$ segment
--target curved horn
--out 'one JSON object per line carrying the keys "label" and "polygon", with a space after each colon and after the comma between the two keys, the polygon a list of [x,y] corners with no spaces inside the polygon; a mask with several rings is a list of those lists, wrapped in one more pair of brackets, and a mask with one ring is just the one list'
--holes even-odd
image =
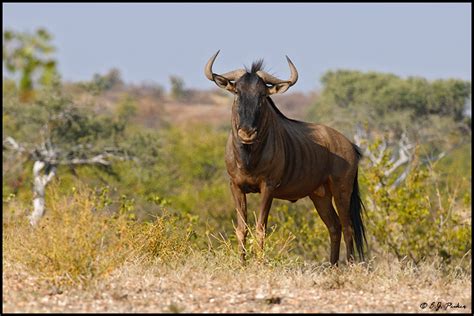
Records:
{"label": "curved horn", "polygon": [[295,84],[297,82],[298,78],[298,73],[296,68],[292,62],[289,58],[290,57],[286,56],[290,69],[291,73],[289,81],[290,85],[291,86]]}
{"label": "curved horn", "polygon": [[269,83],[274,85],[277,84],[281,83],[285,83],[288,81],[282,80],[273,76],[262,70],[260,70],[255,73],[266,83]]}
{"label": "curved horn", "polygon": [[220,75],[231,81],[235,81],[239,79],[240,77],[246,73],[247,72],[243,69],[238,69],[233,71]]}
{"label": "curved horn", "polygon": [[[215,81],[213,76],[218,75],[212,72],[212,67],[215,60],[220,50],[219,50],[210,58],[205,67],[205,74],[208,79],[212,81]],[[230,81],[234,81],[238,79],[244,74],[247,72],[243,69],[236,69],[238,70],[231,71],[224,74],[220,75]]]}
{"label": "curved horn", "polygon": [[295,84],[298,78],[298,73],[295,66],[294,65],[291,61],[288,56],[286,56],[290,69],[291,73],[290,78],[287,80],[282,80],[271,75],[266,72],[261,70],[257,71],[257,75],[258,75],[267,83],[274,84],[272,85],[283,83],[289,83],[289,87]]}
{"label": "curved horn", "polygon": [[210,58],[205,67],[205,74],[208,79],[212,81],[214,81],[213,76],[212,70],[212,66],[217,56],[220,51],[219,49],[214,55]]}

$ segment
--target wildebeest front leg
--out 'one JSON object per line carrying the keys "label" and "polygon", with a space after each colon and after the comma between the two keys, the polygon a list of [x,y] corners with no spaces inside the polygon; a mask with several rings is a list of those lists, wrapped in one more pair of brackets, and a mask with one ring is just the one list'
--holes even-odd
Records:
{"label": "wildebeest front leg", "polygon": [[237,214],[237,220],[236,235],[238,240],[239,246],[239,250],[242,262],[245,262],[246,250],[245,246],[246,242],[246,237],[248,232],[247,219],[247,208],[246,195],[242,191],[236,184],[231,181],[230,185],[233,197],[235,202]]}
{"label": "wildebeest front leg", "polygon": [[263,254],[264,241],[265,236],[268,217],[272,202],[273,198],[273,189],[267,185],[263,185],[261,189],[261,198],[260,213],[257,221],[256,228],[256,233],[259,247]]}

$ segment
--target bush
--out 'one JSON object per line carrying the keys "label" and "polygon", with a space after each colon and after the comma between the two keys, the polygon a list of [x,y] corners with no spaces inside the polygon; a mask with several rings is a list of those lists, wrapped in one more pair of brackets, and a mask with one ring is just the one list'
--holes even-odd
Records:
{"label": "bush", "polygon": [[440,257],[449,262],[454,259],[461,259],[471,248],[471,235],[470,218],[463,217],[466,207],[462,201],[462,196],[457,195],[457,191],[446,192],[441,196],[435,171],[421,164],[418,159],[414,160],[410,173],[403,184],[393,189],[389,187],[395,177],[388,178],[383,175],[383,171],[390,167],[389,162],[390,153],[387,152],[381,164],[376,167],[363,169],[361,173],[361,181],[363,188],[367,213],[367,234],[373,253],[389,253],[396,256],[400,260],[407,257],[416,263],[432,257]]}
{"label": "bush", "polygon": [[[47,214],[37,228],[30,227],[25,218],[16,216],[11,213],[9,220],[4,218],[3,247],[4,258],[21,263],[41,277],[56,284],[88,283],[106,276],[127,262],[135,260],[166,263],[185,255],[188,250],[188,232],[185,224],[165,212],[150,222],[137,222],[133,213],[133,201],[123,199],[120,211],[111,215],[105,208],[111,202],[103,189],[99,194],[88,188],[75,189],[68,195],[59,196],[55,187],[49,191],[49,208]],[[6,205],[18,206],[10,200]]]}

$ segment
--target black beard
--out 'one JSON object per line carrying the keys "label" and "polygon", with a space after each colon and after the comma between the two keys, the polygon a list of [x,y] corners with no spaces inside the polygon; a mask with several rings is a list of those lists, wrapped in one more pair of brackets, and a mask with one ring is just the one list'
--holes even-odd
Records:
{"label": "black beard", "polygon": [[252,159],[252,154],[253,144],[246,144],[240,143],[239,149],[240,155],[241,160],[242,158],[243,165],[246,170],[249,170],[252,166],[252,162],[251,157]]}

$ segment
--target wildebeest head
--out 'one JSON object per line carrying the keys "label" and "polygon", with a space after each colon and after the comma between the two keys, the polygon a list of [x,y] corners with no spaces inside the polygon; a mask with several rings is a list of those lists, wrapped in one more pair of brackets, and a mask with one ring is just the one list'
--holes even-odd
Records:
{"label": "wildebeest head", "polygon": [[228,90],[234,94],[234,100],[233,119],[234,127],[241,142],[245,144],[251,144],[256,140],[262,117],[262,113],[265,109],[267,97],[273,94],[285,92],[290,87],[295,84],[298,78],[298,74],[296,68],[288,57],[286,57],[290,68],[291,74],[290,79],[286,80],[282,80],[275,77],[262,70],[263,62],[262,60],[253,63],[250,70],[239,69],[220,75],[212,72],[212,66],[219,51],[211,57],[205,67],[205,74],[208,79],[215,82],[219,87]]}

